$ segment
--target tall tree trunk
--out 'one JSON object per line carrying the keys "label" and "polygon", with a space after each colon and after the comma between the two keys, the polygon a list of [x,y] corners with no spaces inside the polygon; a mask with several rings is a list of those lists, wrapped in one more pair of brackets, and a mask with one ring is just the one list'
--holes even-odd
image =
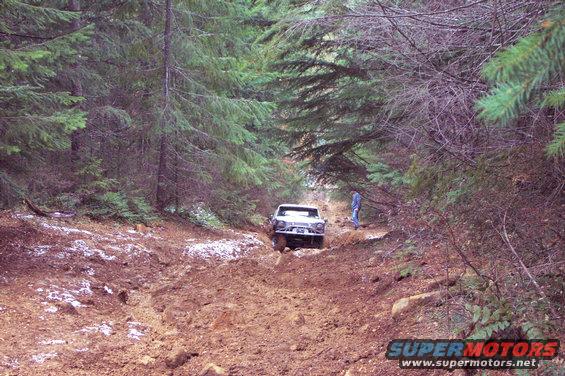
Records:
{"label": "tall tree trunk", "polygon": [[[79,77],[78,72],[80,68],[80,62],[77,61],[72,67],[73,71],[73,81],[71,90],[71,94],[78,97],[83,96],[83,90],[81,81]],[[75,162],[79,160],[80,139],[79,130],[75,130],[71,136],[71,161]],[[78,0],[69,0],[67,4],[68,11],[78,12],[81,10],[80,1]],[[78,31],[81,27],[81,22],[80,18],[77,18],[72,21],[71,26],[72,31]],[[80,104],[77,104],[77,107],[80,107]]]}
{"label": "tall tree trunk", "polygon": [[176,131],[175,134],[176,132],[174,151],[174,164],[173,168],[174,168],[173,174],[174,182],[174,199],[175,211],[178,212],[180,203],[179,200],[180,200],[179,185],[179,150],[177,142],[178,142],[178,136]]}
{"label": "tall tree trunk", "polygon": [[158,208],[163,209],[166,203],[165,191],[167,163],[168,144],[167,135],[167,126],[170,120],[171,109],[170,106],[170,74],[171,36],[172,38],[171,24],[173,15],[172,0],[166,0],[165,5],[165,21],[164,36],[163,59],[163,113],[162,115],[159,154],[159,158],[157,174],[157,182],[156,199]]}

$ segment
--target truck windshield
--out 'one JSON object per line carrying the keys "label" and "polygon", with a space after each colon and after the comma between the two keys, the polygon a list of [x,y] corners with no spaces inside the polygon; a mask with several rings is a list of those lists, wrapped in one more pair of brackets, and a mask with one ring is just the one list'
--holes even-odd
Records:
{"label": "truck windshield", "polygon": [[313,208],[290,207],[280,207],[278,212],[278,216],[300,216],[314,218],[319,218],[319,214],[317,209]]}

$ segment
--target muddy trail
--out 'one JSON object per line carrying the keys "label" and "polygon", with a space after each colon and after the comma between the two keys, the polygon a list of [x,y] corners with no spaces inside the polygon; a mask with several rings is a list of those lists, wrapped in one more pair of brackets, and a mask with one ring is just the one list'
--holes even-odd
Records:
{"label": "muddy trail", "polygon": [[[215,231],[171,223],[152,228],[96,223],[84,220],[68,221],[42,218],[26,213],[9,211],[0,215],[0,375],[352,375],[441,374],[445,372],[399,370],[397,362],[385,360],[384,355],[389,339],[401,337],[450,337],[442,323],[443,308],[438,304],[438,289],[444,274],[437,248],[431,247],[418,255],[399,256],[404,242],[387,234],[387,229],[374,226],[355,232],[349,230],[349,223],[337,214],[331,215],[328,231],[334,234],[329,248],[321,250],[299,250],[281,255],[272,251],[268,237],[262,233],[227,230]],[[399,299],[432,291],[412,306],[393,306]],[[409,262],[419,272],[407,277],[400,272]]]}

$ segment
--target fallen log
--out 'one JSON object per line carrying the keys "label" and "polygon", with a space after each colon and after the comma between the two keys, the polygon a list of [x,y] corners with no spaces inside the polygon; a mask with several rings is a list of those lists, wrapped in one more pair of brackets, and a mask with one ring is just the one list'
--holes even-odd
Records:
{"label": "fallen log", "polygon": [[39,216],[45,217],[58,218],[70,218],[75,216],[77,212],[71,211],[47,211],[42,209],[36,205],[30,200],[26,196],[23,200],[27,207],[33,212]]}

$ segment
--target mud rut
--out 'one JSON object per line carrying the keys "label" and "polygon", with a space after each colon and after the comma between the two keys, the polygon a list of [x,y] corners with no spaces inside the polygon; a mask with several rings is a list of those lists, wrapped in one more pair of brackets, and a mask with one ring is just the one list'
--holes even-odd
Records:
{"label": "mud rut", "polygon": [[395,280],[394,259],[381,257],[398,245],[394,239],[382,239],[387,230],[379,228],[352,233],[330,218],[334,246],[324,250],[302,250],[281,255],[273,252],[265,234],[228,231],[215,232],[171,224],[160,228],[133,230],[123,225],[64,222],[9,211],[0,217],[0,375],[15,375],[350,375],[432,374],[431,372],[401,371],[395,363],[383,359],[386,346],[390,338],[419,336],[440,331],[426,312],[435,307],[424,307],[413,315],[394,320],[390,316],[390,307],[396,299],[422,291],[437,277],[432,266],[423,280]]}

